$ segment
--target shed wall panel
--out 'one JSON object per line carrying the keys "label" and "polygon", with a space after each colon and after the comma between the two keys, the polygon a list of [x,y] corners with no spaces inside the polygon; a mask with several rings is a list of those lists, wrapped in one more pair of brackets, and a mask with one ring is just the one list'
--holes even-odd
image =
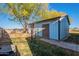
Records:
{"label": "shed wall panel", "polygon": [[64,17],[60,22],[60,39],[65,40],[63,39],[69,35],[69,25],[66,17]]}
{"label": "shed wall panel", "polygon": [[50,29],[49,30],[50,34],[50,38],[56,40],[58,40],[58,21],[54,21],[56,22],[51,22],[50,25]]}

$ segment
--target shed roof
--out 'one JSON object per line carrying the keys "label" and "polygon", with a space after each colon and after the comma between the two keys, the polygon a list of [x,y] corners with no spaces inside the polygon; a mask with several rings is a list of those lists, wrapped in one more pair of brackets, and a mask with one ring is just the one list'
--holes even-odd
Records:
{"label": "shed roof", "polygon": [[45,13],[47,14],[42,17],[44,21],[45,20],[53,18],[60,17],[68,14],[66,14],[66,13],[54,11],[49,11]]}
{"label": "shed roof", "polygon": [[[38,20],[34,22],[33,23],[37,23],[49,21],[54,21],[58,20],[62,17],[67,17],[68,22],[70,25],[70,22],[67,14],[62,12],[53,12],[49,11],[46,16],[44,16],[42,20]],[[32,23],[31,23],[31,24],[32,24]]]}

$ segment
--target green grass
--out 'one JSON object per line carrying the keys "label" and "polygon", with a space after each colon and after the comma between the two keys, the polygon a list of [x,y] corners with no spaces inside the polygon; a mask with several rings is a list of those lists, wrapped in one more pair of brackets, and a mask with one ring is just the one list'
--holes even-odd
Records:
{"label": "green grass", "polygon": [[34,40],[28,40],[28,43],[33,55],[40,56],[64,56],[75,55],[75,53],[69,50],[64,49],[56,46],[52,46],[52,45],[44,42],[37,39],[38,40],[32,39]]}

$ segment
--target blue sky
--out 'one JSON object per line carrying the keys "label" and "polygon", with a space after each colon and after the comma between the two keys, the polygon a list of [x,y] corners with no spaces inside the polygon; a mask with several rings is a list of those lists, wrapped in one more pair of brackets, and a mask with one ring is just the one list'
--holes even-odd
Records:
{"label": "blue sky", "polygon": [[6,14],[0,13],[0,26],[1,28],[10,29],[18,28],[22,28],[22,25],[20,23],[12,21],[9,19],[10,17],[11,16]]}
{"label": "blue sky", "polygon": [[71,24],[70,27],[70,28],[77,27],[79,28],[79,3],[69,3],[71,4],[65,3],[58,3],[60,4],[56,3],[52,3],[54,4],[49,4],[49,10],[56,10],[60,12],[64,12],[68,14],[70,18],[71,17],[73,19]]}
{"label": "blue sky", "polygon": [[[68,14],[73,20],[73,21],[70,26],[71,28],[75,27],[79,27],[79,4],[73,3],[72,4],[70,3],[71,4],[65,3],[58,3],[60,4],[56,3],[51,3],[53,4],[49,4],[49,8],[48,6],[49,10],[56,10],[60,12],[64,12]],[[10,16],[6,14],[0,13],[0,27],[5,28],[21,28],[23,26],[20,24],[9,20]]]}

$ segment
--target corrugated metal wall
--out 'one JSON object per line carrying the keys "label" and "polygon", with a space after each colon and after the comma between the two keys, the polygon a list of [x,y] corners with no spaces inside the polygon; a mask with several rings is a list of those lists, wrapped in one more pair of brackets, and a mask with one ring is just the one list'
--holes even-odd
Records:
{"label": "corrugated metal wall", "polygon": [[60,39],[61,39],[65,40],[63,38],[67,37],[69,33],[69,25],[66,17],[64,17],[60,22]]}
{"label": "corrugated metal wall", "polygon": [[[58,29],[59,31],[58,26],[58,20],[54,22],[50,21],[51,22],[46,22],[35,24],[35,29],[36,27],[35,32],[36,30],[36,35],[43,37],[42,36],[42,30],[45,28],[42,28],[42,24],[49,24],[49,38],[51,39],[58,40]],[[63,17],[61,21],[60,19],[60,40],[67,36],[68,36],[69,33],[68,29],[69,31],[69,25],[66,17],[64,17],[64,19]]]}
{"label": "corrugated metal wall", "polygon": [[51,39],[58,40],[58,21],[54,21],[56,22],[51,22],[50,25],[49,29],[50,33],[50,37]]}

